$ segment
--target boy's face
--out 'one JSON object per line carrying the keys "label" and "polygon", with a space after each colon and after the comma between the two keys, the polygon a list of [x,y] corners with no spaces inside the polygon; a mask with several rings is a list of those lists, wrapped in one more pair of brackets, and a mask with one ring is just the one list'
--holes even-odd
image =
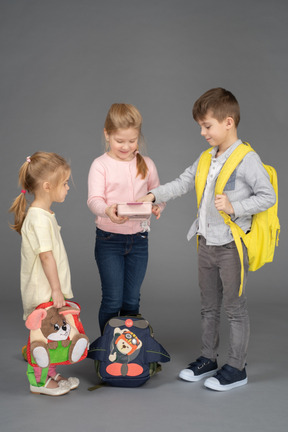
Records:
{"label": "boy's face", "polygon": [[211,112],[208,112],[204,119],[197,121],[201,129],[201,134],[207,141],[212,147],[218,146],[220,148],[227,145],[228,141],[230,137],[230,131],[234,124],[232,117],[227,117],[224,121],[220,122],[213,116]]}

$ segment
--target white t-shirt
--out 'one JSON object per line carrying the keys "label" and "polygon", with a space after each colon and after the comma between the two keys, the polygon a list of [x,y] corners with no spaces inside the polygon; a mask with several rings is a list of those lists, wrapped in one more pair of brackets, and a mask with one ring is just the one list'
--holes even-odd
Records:
{"label": "white t-shirt", "polygon": [[57,267],[62,292],[65,298],[72,298],[71,280],[69,264],[66,252],[60,232],[60,226],[58,226],[55,214],[42,209],[34,207],[30,207],[21,229],[22,242],[21,249],[21,291],[24,313],[24,319],[41,303],[48,302],[51,298],[51,288],[42,266],[39,254],[43,252],[52,251]]}

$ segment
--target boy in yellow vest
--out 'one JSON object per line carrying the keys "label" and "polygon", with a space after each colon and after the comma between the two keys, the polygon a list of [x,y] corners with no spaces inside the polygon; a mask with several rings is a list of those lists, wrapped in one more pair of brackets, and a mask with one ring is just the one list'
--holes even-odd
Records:
{"label": "boy in yellow vest", "polygon": [[[180,372],[180,378],[186,381],[193,382],[205,378],[204,387],[219,391],[225,391],[246,384],[248,380],[245,367],[250,328],[245,289],[248,270],[247,250],[243,243],[243,266],[241,279],[241,265],[238,252],[230,229],[219,212],[225,212],[246,233],[250,230],[252,215],[264,211],[274,205],[276,198],[269,176],[256,152],[252,151],[245,155],[226,183],[223,194],[215,196],[215,184],[221,169],[230,155],[242,142],[237,135],[237,128],[240,118],[239,104],[232,93],[222,88],[214,88],[203,94],[195,103],[193,109],[193,118],[200,126],[202,135],[211,146],[211,163],[206,172],[207,178],[203,194],[200,198],[198,216],[192,225],[187,236],[189,241],[194,235],[198,236],[198,272],[201,297],[201,318],[202,340],[201,356]],[[175,180],[152,190],[140,201],[165,202],[187,193],[195,187],[198,197],[196,172],[200,177],[202,172],[196,171],[200,157]],[[227,363],[218,370],[217,355],[219,340],[220,311],[222,303],[228,320],[230,332]]]}

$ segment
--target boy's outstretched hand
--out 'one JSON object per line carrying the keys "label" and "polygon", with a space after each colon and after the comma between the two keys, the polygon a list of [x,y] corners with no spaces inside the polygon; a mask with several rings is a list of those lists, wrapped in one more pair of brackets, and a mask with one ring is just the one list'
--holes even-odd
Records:
{"label": "boy's outstretched hand", "polygon": [[232,205],[229,200],[226,194],[221,194],[223,195],[216,195],[215,200],[215,206],[218,211],[223,211],[229,215],[234,214],[234,210]]}
{"label": "boy's outstretched hand", "polygon": [[137,198],[137,202],[153,202],[155,200],[155,196],[151,193],[147,194],[144,196],[138,199]]}
{"label": "boy's outstretched hand", "polygon": [[[152,202],[155,200],[155,196],[151,193],[148,194],[138,199],[137,202]],[[152,207],[152,212],[156,217],[156,219],[159,219],[161,215],[161,211],[159,206],[157,204],[153,204]]]}

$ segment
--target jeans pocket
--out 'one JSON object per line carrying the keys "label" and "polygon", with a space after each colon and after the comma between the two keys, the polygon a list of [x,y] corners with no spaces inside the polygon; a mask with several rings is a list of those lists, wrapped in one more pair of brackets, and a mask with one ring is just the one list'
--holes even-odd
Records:
{"label": "jeans pocket", "polygon": [[108,232],[101,230],[98,228],[97,227],[96,234],[96,239],[101,240],[108,240],[112,238],[113,238],[114,234],[110,232]]}
{"label": "jeans pocket", "polygon": [[224,247],[226,249],[234,249],[236,248],[236,244],[235,241],[232,241],[232,242],[225,244],[221,247]]}

